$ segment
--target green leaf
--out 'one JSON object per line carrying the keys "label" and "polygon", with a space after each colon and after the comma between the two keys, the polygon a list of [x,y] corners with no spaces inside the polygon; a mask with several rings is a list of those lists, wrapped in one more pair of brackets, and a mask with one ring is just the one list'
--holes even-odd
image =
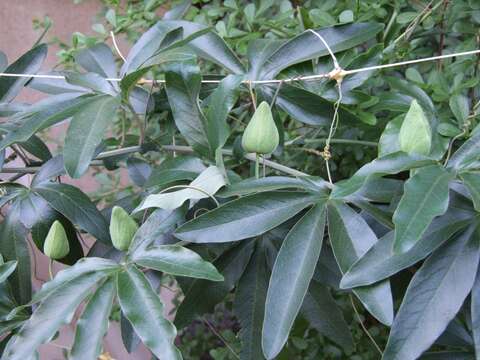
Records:
{"label": "green leaf", "polygon": [[[194,39],[188,43],[188,47],[192,49],[198,56],[213,62],[225,68],[229,71],[236,74],[243,74],[245,69],[241,62],[235,54],[220,36],[211,30],[209,33]],[[184,37],[190,36],[191,34],[206,29],[205,25],[195,23],[186,21],[163,21],[164,24],[173,27],[181,26],[183,29]]]}
{"label": "green leaf", "polygon": [[264,317],[264,312],[268,283],[268,270],[264,252],[261,246],[258,246],[238,284],[235,295],[234,308],[234,312],[240,323],[241,328],[239,334],[242,345],[242,349],[240,355],[240,359],[245,360],[258,360],[263,359],[263,353],[261,344],[262,334],[262,325]]}
{"label": "green leaf", "polygon": [[[333,202],[327,207],[328,215],[328,229],[331,245],[336,259],[342,273],[343,274],[377,242],[376,236],[362,217],[352,209],[346,205],[338,202]],[[382,323],[388,326],[393,322],[393,302],[389,281],[383,281],[379,283],[371,286],[354,289],[354,293],[364,305],[367,310]]]}
{"label": "green leaf", "polygon": [[179,62],[176,67],[175,71],[170,71],[165,74],[166,84],[166,90],[174,119],[177,127],[187,142],[198,152],[203,155],[208,155],[210,150],[206,128],[206,119],[199,106],[199,94],[201,86],[201,77],[198,66],[193,62]]}
{"label": "green leaf", "polygon": [[293,189],[318,191],[324,188],[322,181],[320,179],[318,186],[315,178],[309,179],[297,178],[282,176],[267,176],[269,177],[257,178],[249,178],[227,186],[226,188],[217,193],[217,196],[225,198],[233,196],[241,196],[259,192],[271,191],[283,189]]}
{"label": "green leaf", "polygon": [[63,153],[64,157],[65,168],[68,174],[73,178],[78,178],[87,170],[92,159],[95,153],[96,148],[100,143],[104,135],[107,126],[112,123],[119,105],[119,100],[110,96],[99,96],[74,115],[69,126],[65,140],[65,144]]}
{"label": "green leaf", "polygon": [[14,297],[19,304],[25,304],[30,300],[31,294],[31,268],[29,251],[27,242],[28,240],[27,230],[21,222],[22,216],[21,210],[17,204],[14,204],[7,214],[4,220],[0,225],[0,253],[3,257],[5,261],[17,261],[17,266],[13,274],[9,277],[8,281],[11,286]]}
{"label": "green leaf", "polygon": [[394,252],[405,252],[412,248],[419,240],[428,226],[435,217],[444,214],[447,210],[449,202],[449,183],[453,176],[440,165],[433,165],[419,169],[410,179],[406,181],[404,188],[404,193],[393,215],[393,221],[395,225],[395,231]]}
{"label": "green leaf", "polygon": [[108,225],[105,219],[88,197],[79,189],[71,185],[60,183],[54,183],[44,182],[37,185],[33,190],[47,201],[51,206],[66,217],[73,223],[94,236],[99,240],[107,245],[111,245]]}
{"label": "green leaf", "polygon": [[215,305],[222,301],[235,286],[241,277],[251,257],[255,245],[255,241],[249,241],[233,247],[226,251],[215,260],[213,264],[224,277],[224,281],[220,282],[213,282],[202,279],[195,279],[185,284],[180,283],[185,298],[178,308],[175,318],[175,323],[180,330],[189,324],[199,316],[213,311]]}
{"label": "green leaf", "polygon": [[188,156],[178,156],[167,160],[166,160],[160,164],[160,166],[153,168],[152,172],[145,186],[145,187],[162,186],[182,180],[193,180],[200,173],[206,169],[205,166],[199,158]]}
{"label": "green leaf", "polygon": [[447,164],[447,169],[451,169],[455,171],[458,171],[462,169],[468,169],[469,165],[480,157],[480,126],[473,131],[472,136],[466,141],[462,145],[452,156],[449,160]]}
{"label": "green leaf", "polygon": [[22,360],[27,359],[34,354],[40,345],[52,338],[57,331],[62,325],[70,322],[74,311],[90,292],[95,285],[104,277],[103,273],[92,272],[81,276],[67,283],[63,286],[53,291],[47,299],[41,303],[29,319],[9,343],[5,351],[4,356],[11,360]]}
{"label": "green leaf", "polygon": [[12,260],[1,264],[0,267],[0,283],[3,283],[15,270],[17,265],[17,261]]}
{"label": "green leaf", "polygon": [[27,111],[18,114],[12,119],[16,122],[8,129],[8,133],[0,142],[0,150],[4,149],[9,146],[15,143],[28,141],[35,133],[54,125],[74,115],[79,110],[86,106],[92,100],[92,96],[81,96],[77,93],[67,93],[60,95],[52,96],[41,101],[29,107]]}
{"label": "green leaf", "polygon": [[470,114],[470,106],[468,97],[462,94],[456,94],[451,97],[449,101],[449,105],[451,110],[455,117],[458,122],[459,127],[462,127]]}
{"label": "green leaf", "polygon": [[[36,74],[40,69],[47,55],[47,44],[42,44],[35,47],[24,54],[18,59],[4,70],[5,73],[26,74]],[[0,77],[0,103],[12,101],[18,94],[26,83],[29,81],[29,77]]]}
{"label": "green leaf", "polygon": [[177,276],[184,276],[205,279],[213,281],[224,281],[223,277],[212,264],[204,260],[195,252],[179,245],[159,245],[146,248],[145,250],[135,252],[132,259],[136,264],[170,274]]}
{"label": "green leaf", "polygon": [[175,347],[174,342],[177,333],[175,328],[172,323],[163,317],[163,305],[159,297],[143,274],[134,265],[130,265],[117,275],[117,289],[120,306],[123,312],[134,328],[137,334],[145,345],[158,357],[166,360],[177,359],[182,359],[180,351]]}
{"label": "green leaf", "polygon": [[73,267],[68,267],[58,272],[53,279],[43,284],[43,286],[36,292],[28,305],[32,305],[45,299],[53,293],[53,292],[58,290],[74,280],[84,275],[91,273],[102,274],[106,277],[119,270],[119,265],[114,261],[107,259],[90,257],[92,258],[81,258]]}
{"label": "green leaf", "polygon": [[186,209],[180,208],[173,211],[158,209],[154,211],[140,227],[137,231],[128,250],[128,254],[133,254],[137,251],[140,251],[154,242],[157,244],[162,244],[165,238],[169,238],[170,233],[174,230],[178,223],[184,222]]}
{"label": "green leaf", "polygon": [[96,73],[77,73],[73,72],[66,75],[66,81],[71,84],[83,87],[87,89],[90,89],[97,93],[103,94],[107,94],[112,96],[116,96],[117,92],[114,86],[102,76]]}
{"label": "green leaf", "polygon": [[[322,125],[330,125],[334,113],[334,109],[331,102],[310,91],[286,83],[281,86],[276,98],[275,105],[287,113],[295,119],[306,124],[317,126]],[[262,95],[271,102],[279,85],[264,85],[259,88]],[[340,117],[344,120],[350,120],[354,118],[350,113],[340,108],[339,111]]]}
{"label": "green leaf", "polygon": [[395,152],[374,160],[373,161],[362,166],[350,179],[342,181],[336,184],[331,194],[331,198],[336,199],[343,198],[354,193],[360,189],[366,182],[374,177],[378,177],[386,175],[396,174],[408,170],[419,167],[435,164],[435,161],[421,155],[415,154],[410,155],[403,152]]}
{"label": "green leaf", "polygon": [[104,335],[107,331],[109,322],[109,318],[113,304],[114,297],[116,292],[114,278],[109,278],[97,289],[85,308],[82,315],[78,320],[73,345],[70,355],[70,360],[96,360],[100,354]]}
{"label": "green leaf", "polygon": [[426,257],[461,229],[465,228],[475,218],[473,213],[453,207],[443,215],[434,219],[421,238],[411,249],[404,253],[396,253],[392,252],[393,245],[395,237],[393,231],[389,232],[365,253],[348,271],[343,277],[339,287],[346,289],[373,284],[379,281],[387,278],[413,265]]}
{"label": "green leaf", "polygon": [[480,308],[480,279],[479,272],[477,269],[477,273],[474,284],[471,291],[471,326],[476,358],[480,355],[480,316],[479,312]]}
{"label": "green leaf", "polygon": [[306,213],[289,232],[283,242],[275,261],[270,279],[265,307],[265,317],[262,334],[262,345],[266,359],[274,359],[282,349],[285,344],[296,317],[300,309],[319,258],[324,235],[325,217],[325,204],[318,204]]}
{"label": "green leaf", "polygon": [[476,272],[471,269],[477,269],[479,261],[479,236],[478,229],[475,224],[465,231],[461,236],[446,243],[436,250],[434,254],[425,261],[420,270],[416,272],[408,287],[404,299],[393,324],[388,342],[383,355],[383,360],[413,360],[418,358],[442,333],[460,309],[474,283]]}
{"label": "green leaf", "polygon": [[211,166],[205,170],[186,187],[180,190],[157,194],[150,195],[146,197],[139,207],[138,207],[133,211],[136,212],[153,207],[167,209],[171,210],[182,206],[185,201],[190,200],[198,200],[211,197],[222,187],[226,184],[224,176],[220,169],[215,166]]}
{"label": "green leaf", "polygon": [[182,240],[198,243],[212,243],[236,241],[245,239],[260,235],[276,227],[295,215],[303,209],[319,200],[317,196],[301,192],[265,192],[246,196],[228,203],[185,223],[176,230],[175,236]]}
{"label": "green leaf", "polygon": [[[282,70],[294,64],[315,58],[325,56],[329,54],[327,49],[321,40],[314,34],[310,32],[305,32],[290,40],[280,47],[272,54],[263,67],[261,74],[261,79],[273,79]],[[380,24],[374,23],[358,23],[346,25],[324,28],[314,30],[323,37],[330,47],[333,52],[337,52],[349,49],[358,45],[374,37],[384,27]]]}
{"label": "green leaf", "polygon": [[334,342],[339,345],[348,353],[353,351],[354,346],[353,339],[348,326],[344,318],[341,310],[333,298],[328,288],[314,281],[310,283],[309,289],[305,296],[301,310],[301,314],[308,320],[311,326]]}
{"label": "green leaf", "polygon": [[115,58],[112,52],[106,44],[100,43],[82,50],[75,55],[75,62],[82,66],[86,70],[90,72],[96,73],[100,75],[104,78],[113,78],[117,77],[117,70],[116,65]]}
{"label": "green leaf", "polygon": [[206,120],[206,131],[211,153],[215,153],[215,150],[224,146],[230,134],[230,129],[227,121],[227,117],[237,100],[240,85],[243,79],[243,76],[235,75],[229,75],[220,82],[218,86],[213,92],[205,101],[209,103],[204,112]]}
{"label": "green leaf", "polygon": [[188,11],[191,5],[191,0],[185,0],[178,4],[178,5],[174,6],[163,15],[163,20],[174,20],[181,19]]}
{"label": "green leaf", "polygon": [[467,188],[471,196],[474,206],[475,210],[480,212],[480,177],[478,173],[472,172],[463,172],[459,174],[459,175],[464,184]]}
{"label": "green leaf", "polygon": [[432,141],[432,134],[429,122],[424,113],[421,107],[416,100],[413,100],[400,128],[399,137],[400,149],[408,154],[415,153],[427,156],[430,152]]}
{"label": "green leaf", "polygon": [[382,157],[386,155],[400,151],[399,135],[403,120],[401,116],[399,116],[388,122],[385,128],[380,137],[378,144],[378,157]]}

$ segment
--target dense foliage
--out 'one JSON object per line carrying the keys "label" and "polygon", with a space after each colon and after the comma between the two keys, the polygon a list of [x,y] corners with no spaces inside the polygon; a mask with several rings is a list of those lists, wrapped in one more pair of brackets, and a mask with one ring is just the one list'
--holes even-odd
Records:
{"label": "dense foliage", "polygon": [[[480,238],[477,212],[480,208],[480,131],[477,123],[480,100],[477,56],[460,56],[379,70],[372,68],[340,77],[325,41],[344,70],[357,69],[480,48],[480,5],[476,0],[402,1],[210,1],[182,2],[163,13],[163,1],[128,2],[123,5],[107,0],[103,23],[93,25],[99,36],[74,35],[72,44],[61,44],[60,65],[46,77],[0,77],[0,144],[2,169],[0,243],[0,327],[2,359],[34,359],[39,346],[50,341],[75,312],[80,313],[73,344],[67,355],[71,359],[96,359],[102,351],[102,341],[110,321],[120,320],[124,345],[130,352],[142,341],[158,359],[207,358],[222,359],[378,359],[468,359],[480,357]],[[0,51],[0,73],[37,74],[45,59],[48,46],[40,42],[10,65]],[[38,289],[32,289],[32,261],[29,244],[66,266]],[[159,289],[165,285],[177,292],[174,320],[165,316]],[[106,44],[110,31],[135,43],[125,57]],[[69,180],[94,176],[101,185],[99,191],[87,195]],[[14,100],[25,86],[47,95],[32,105]],[[66,135],[54,152],[48,128],[65,122]],[[324,77],[306,81],[297,77],[327,73]],[[88,250],[81,244],[82,236],[94,242]],[[24,162],[22,169],[8,164],[16,158]]]}

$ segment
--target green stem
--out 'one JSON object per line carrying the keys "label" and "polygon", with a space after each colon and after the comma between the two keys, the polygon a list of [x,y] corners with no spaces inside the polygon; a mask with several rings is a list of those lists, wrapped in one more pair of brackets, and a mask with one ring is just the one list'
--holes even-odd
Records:
{"label": "green stem", "polygon": [[260,156],[257,152],[256,154],[255,167],[255,175],[256,179],[259,179],[259,164],[260,166],[259,162]]}
{"label": "green stem", "polygon": [[[372,147],[377,147],[379,143],[368,141],[349,139],[343,139],[333,138],[329,140],[331,144],[343,144],[362,145]],[[321,138],[319,139],[306,139],[305,138],[304,143],[309,144],[318,143],[322,144],[326,143],[327,139],[325,138]],[[294,143],[290,142],[285,145],[291,145]]]}
{"label": "green stem", "polygon": [[49,259],[49,263],[48,268],[50,280],[54,279],[53,278],[53,268],[52,270],[53,264],[53,259]]}

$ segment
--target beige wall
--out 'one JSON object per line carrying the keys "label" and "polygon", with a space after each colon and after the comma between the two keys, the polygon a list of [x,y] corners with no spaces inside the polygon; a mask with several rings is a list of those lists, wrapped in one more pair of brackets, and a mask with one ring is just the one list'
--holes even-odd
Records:
{"label": "beige wall", "polygon": [[[32,23],[33,18],[43,19],[46,14],[52,19],[54,24],[48,34],[47,39],[56,36],[65,41],[69,41],[73,32],[78,31],[85,33],[92,33],[91,27],[94,16],[101,8],[100,0],[84,0],[80,5],[74,5],[73,0],[0,0],[0,50],[7,54],[10,63],[29,49],[35,42],[39,35],[38,31],[33,30]],[[142,346],[133,354],[129,355],[123,348],[120,337],[118,326],[111,326],[105,341],[105,348],[114,359],[122,360],[133,359],[137,360],[150,359],[147,351]],[[42,346],[40,350],[42,360],[51,360],[64,359],[61,347],[69,347],[74,333],[74,326],[65,326],[55,344]],[[35,257],[37,265],[37,279],[33,282],[37,288],[48,275],[45,258],[40,252],[36,252]],[[56,52],[59,48],[50,47],[48,57],[43,69],[48,70],[56,63]],[[19,100],[30,102],[36,101],[41,95],[28,90],[22,93]],[[86,176],[79,184],[85,192],[96,186]],[[22,164],[11,164],[21,166]]]}

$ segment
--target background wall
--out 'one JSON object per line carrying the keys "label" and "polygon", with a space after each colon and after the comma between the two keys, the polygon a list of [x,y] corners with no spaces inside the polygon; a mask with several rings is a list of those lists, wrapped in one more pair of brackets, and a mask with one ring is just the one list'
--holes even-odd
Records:
{"label": "background wall", "polygon": [[[76,6],[72,0],[2,0],[0,8],[0,48],[8,57],[10,63],[30,49],[40,35],[40,31],[35,31],[31,23],[34,18],[42,20],[46,14],[52,19],[53,25],[47,35],[46,40],[57,37],[64,41],[69,42],[72,32],[92,33],[91,26],[96,13],[100,10],[102,5],[99,0],[85,0]],[[136,352],[129,354],[125,351],[121,340],[118,326],[111,325],[105,341],[105,350],[110,354],[112,359],[124,360],[131,359],[139,360],[150,359],[148,351],[141,346]],[[65,326],[59,338],[51,345],[45,345],[41,347],[40,352],[41,360],[58,360],[65,359],[62,352],[70,346],[74,333],[74,326]],[[37,266],[35,286],[41,286],[42,281],[48,278],[47,260],[40,252],[36,251],[35,256]],[[43,96],[36,92],[27,89],[16,99],[27,102],[35,102]],[[44,66],[45,71],[51,68],[57,63],[56,54],[58,47],[50,46],[47,60]],[[95,183],[87,175],[75,184],[81,186],[84,191],[88,191],[96,187]],[[64,128],[60,126],[52,131],[63,133]],[[10,166],[20,166],[24,164],[18,163]],[[107,356],[101,360],[108,360]]]}

